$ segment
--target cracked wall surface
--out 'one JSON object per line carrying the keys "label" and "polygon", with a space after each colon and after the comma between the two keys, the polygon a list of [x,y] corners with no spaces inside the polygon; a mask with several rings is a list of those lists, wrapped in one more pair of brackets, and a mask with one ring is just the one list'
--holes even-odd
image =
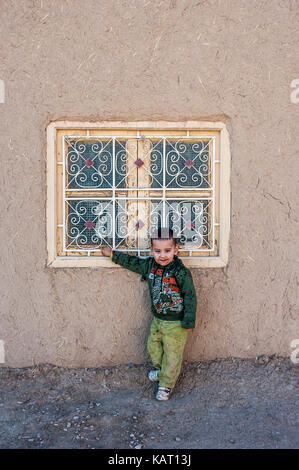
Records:
{"label": "cracked wall surface", "polygon": [[42,362],[74,367],[95,366],[147,361],[145,342],[151,319],[148,288],[139,276],[123,269],[103,268],[71,268],[55,269],[46,267],[46,127],[49,122],[62,119],[86,121],[117,120],[164,120],[173,121],[196,120],[223,121],[230,132],[232,205],[229,262],[225,268],[191,269],[199,301],[196,329],[190,333],[184,359],[195,361],[231,356],[248,357],[264,354],[291,355],[290,342],[299,336],[296,296],[297,212],[295,182],[298,142],[298,105],[290,100],[291,83],[298,75],[297,32],[298,0],[225,0],[117,0],[87,1],[2,0],[0,7],[2,23],[0,33],[0,78],[5,86],[5,94],[0,101],[1,173],[1,304],[0,338],[5,349],[5,365],[19,367]]}

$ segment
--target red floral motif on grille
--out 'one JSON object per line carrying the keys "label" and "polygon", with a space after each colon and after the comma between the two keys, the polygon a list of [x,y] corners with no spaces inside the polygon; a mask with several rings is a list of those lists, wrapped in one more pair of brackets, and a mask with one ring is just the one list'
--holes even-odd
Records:
{"label": "red floral motif on grille", "polygon": [[194,161],[190,159],[189,159],[185,162],[185,166],[190,169],[191,168],[194,166]]}
{"label": "red floral motif on grille", "polygon": [[143,220],[138,220],[136,224],[136,228],[139,229],[141,229],[144,225],[145,224],[141,221]]}
{"label": "red floral motif on grille", "polygon": [[139,168],[145,163],[139,158],[134,162],[137,167]]}
{"label": "red floral motif on grille", "polygon": [[190,230],[195,227],[195,226],[194,222],[188,221],[186,223],[186,228]]}
{"label": "red floral motif on grille", "polygon": [[90,220],[89,220],[87,221],[86,221],[85,225],[89,231],[90,230],[93,228],[94,228],[95,224],[95,223]]}
{"label": "red floral motif on grille", "polygon": [[89,158],[85,160],[84,163],[87,167],[89,167],[93,165],[93,161]]}

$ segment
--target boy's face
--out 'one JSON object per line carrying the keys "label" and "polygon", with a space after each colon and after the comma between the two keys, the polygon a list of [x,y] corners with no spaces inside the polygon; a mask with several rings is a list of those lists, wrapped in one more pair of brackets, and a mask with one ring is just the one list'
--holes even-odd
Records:
{"label": "boy's face", "polygon": [[172,262],[174,257],[178,253],[179,249],[179,245],[174,245],[173,239],[153,239],[152,241],[151,252],[153,255],[156,262],[163,266],[166,266]]}

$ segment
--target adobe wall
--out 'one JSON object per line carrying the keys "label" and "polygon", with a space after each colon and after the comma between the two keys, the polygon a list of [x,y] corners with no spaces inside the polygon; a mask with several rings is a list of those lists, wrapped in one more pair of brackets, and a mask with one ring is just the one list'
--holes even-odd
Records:
{"label": "adobe wall", "polygon": [[79,268],[55,269],[47,267],[46,227],[46,126],[51,121],[63,119],[89,121],[114,120],[164,120],[173,121],[196,120],[223,121],[230,132],[232,205],[229,261],[226,269],[191,269],[199,300],[197,327],[190,335],[185,357],[189,362],[230,356],[251,357],[261,354],[291,355],[290,344],[299,334],[295,310],[296,298],[295,180],[298,143],[298,104],[290,102],[291,84],[298,74],[296,19],[299,1],[191,0],[100,0],[13,1],[1,0],[0,59],[0,78],[5,84],[5,102],[0,103],[1,173],[1,255],[0,339],[4,342],[5,366],[21,367],[43,362],[73,367],[109,365],[147,360],[145,341],[151,319],[148,289],[139,276],[123,269],[103,268]]}

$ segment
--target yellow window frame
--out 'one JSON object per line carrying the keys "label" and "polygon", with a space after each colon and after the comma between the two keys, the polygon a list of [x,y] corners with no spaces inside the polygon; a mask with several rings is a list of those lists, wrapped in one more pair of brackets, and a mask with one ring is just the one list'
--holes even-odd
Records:
{"label": "yellow window frame", "polygon": [[[162,137],[166,135],[170,138],[172,136],[200,138],[202,136],[212,136],[214,144],[214,172],[213,176],[214,186],[214,228],[214,250],[206,252],[193,250],[191,255],[183,249],[178,253],[187,267],[222,267],[227,264],[230,226],[230,156],[229,135],[225,124],[221,122],[196,121],[174,122],[163,121],[129,122],[114,121],[90,122],[58,121],[49,123],[47,127],[47,248],[48,254],[47,265],[53,267],[119,267],[103,256],[99,251],[63,251],[63,219],[64,215],[63,200],[63,190],[65,182],[63,178],[63,141],[65,137],[78,136],[119,136],[130,138],[131,147],[130,154],[134,159],[136,155],[132,149],[136,143],[139,149],[138,156],[146,155],[147,150],[147,136]],[[146,164],[135,170],[138,175],[138,187],[142,187],[146,177]],[[152,197],[155,192],[149,187],[142,191],[138,189],[138,197]],[[83,198],[96,194],[96,189],[75,194]],[[137,244],[141,242],[148,227],[144,226],[138,233]],[[139,206],[139,211],[146,213],[148,202],[144,200]],[[127,191],[127,197],[137,197],[136,189]],[[195,189],[192,193],[195,197],[200,197]],[[136,177],[132,171],[131,178],[136,181]],[[173,191],[171,195],[175,198],[177,192]],[[72,196],[73,192],[68,189],[68,195]],[[139,139],[132,139],[137,135]],[[180,190],[180,196],[184,193]]]}

